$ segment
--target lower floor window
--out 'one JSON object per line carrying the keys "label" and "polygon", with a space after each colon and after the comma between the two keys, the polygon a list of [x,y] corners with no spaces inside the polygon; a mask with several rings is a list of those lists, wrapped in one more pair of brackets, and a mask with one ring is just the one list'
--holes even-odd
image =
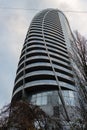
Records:
{"label": "lower floor window", "polygon": [[[53,105],[62,104],[60,98],[58,94],[58,91],[48,91],[50,92],[45,92],[39,93],[32,95],[30,99],[31,103],[35,104],[36,105],[50,105],[48,104]],[[64,99],[66,105],[75,106],[75,99],[74,92],[69,90],[63,90],[62,93],[62,95]]]}

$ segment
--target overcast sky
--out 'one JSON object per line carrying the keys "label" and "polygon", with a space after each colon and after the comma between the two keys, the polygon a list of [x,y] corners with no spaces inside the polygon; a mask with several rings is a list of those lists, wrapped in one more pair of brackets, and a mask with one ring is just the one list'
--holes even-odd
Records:
{"label": "overcast sky", "polygon": [[[30,23],[35,14],[41,10],[47,8],[56,8],[61,10],[70,11],[74,10],[75,11],[86,11],[87,9],[87,0],[0,0],[0,108],[4,105],[10,102],[12,94],[12,90],[13,90],[15,76],[16,74],[17,66],[19,59],[19,58],[26,34]],[[73,13],[67,12],[69,13],[65,13],[69,21],[72,31],[75,30],[77,30],[83,35],[87,38],[87,13]],[[26,9],[38,9],[36,10],[24,10]]]}

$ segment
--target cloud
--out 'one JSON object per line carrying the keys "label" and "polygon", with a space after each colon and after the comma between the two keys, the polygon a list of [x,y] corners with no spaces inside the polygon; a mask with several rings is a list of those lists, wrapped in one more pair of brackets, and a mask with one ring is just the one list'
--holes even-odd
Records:
{"label": "cloud", "polygon": [[1,35],[0,44],[0,106],[1,106],[10,101],[13,87],[14,83],[15,75],[17,67],[18,60],[21,50],[25,37],[28,27],[28,22],[26,22],[26,18],[25,18],[26,16],[21,13],[17,12],[13,12],[15,11],[11,12],[8,13],[6,12],[2,12],[2,15],[0,15],[0,37]]}
{"label": "cloud", "polygon": [[[73,12],[75,13],[71,12],[73,13],[65,13],[69,21],[70,25],[72,29],[73,30],[77,30],[83,35],[86,37],[87,37],[87,31],[86,27],[87,19],[87,14],[85,13],[77,13]],[[69,6],[72,6],[72,10],[77,11],[83,11],[87,10],[87,0],[85,3],[85,0],[77,0],[72,2],[74,3]]]}
{"label": "cloud", "polygon": [[[11,72],[9,74],[9,71],[8,72],[6,67],[6,70],[3,65],[2,70],[1,72],[0,70],[1,75],[2,73],[0,80],[1,81],[0,84],[1,88],[0,89],[0,106],[3,105],[5,105],[10,102],[12,93],[13,82]],[[9,67],[7,68],[9,69]],[[4,71],[4,69],[5,69],[5,70]],[[14,78],[14,75],[13,76]],[[11,86],[12,86],[12,87],[11,88]]]}
{"label": "cloud", "polygon": [[[0,13],[0,107],[1,107],[7,103],[11,100],[12,91],[13,89],[15,76],[16,74],[17,66],[20,54],[21,54],[21,50],[23,45],[26,34],[31,20],[33,16],[32,14],[36,13],[34,12],[32,12],[32,13],[20,10],[1,10]],[[5,5],[5,1],[3,1],[4,3]],[[13,4],[12,4],[13,6],[15,5]],[[17,0],[16,3],[17,5]],[[7,4],[6,6],[8,6]]]}

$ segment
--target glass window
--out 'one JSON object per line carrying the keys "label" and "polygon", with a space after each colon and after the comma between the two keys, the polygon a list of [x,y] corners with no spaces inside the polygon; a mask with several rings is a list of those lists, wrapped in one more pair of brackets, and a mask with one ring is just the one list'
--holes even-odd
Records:
{"label": "glass window", "polygon": [[36,101],[36,105],[41,105],[41,97],[37,96]]}
{"label": "glass window", "polygon": [[45,105],[47,104],[47,96],[43,96],[42,99],[42,103],[40,104]]}
{"label": "glass window", "polygon": [[52,92],[47,92],[47,95],[52,95],[54,93]]}
{"label": "glass window", "polygon": [[59,104],[62,104],[60,97],[59,99]]}
{"label": "glass window", "polygon": [[36,95],[32,95],[32,98],[36,98]]}
{"label": "glass window", "polygon": [[[44,105],[49,104],[53,105],[62,104],[60,98],[58,94],[58,91],[48,91],[50,92],[45,92],[32,95],[30,99],[28,99],[32,102],[31,103],[38,105]],[[75,106],[75,99],[74,92],[69,90],[70,91],[66,90],[63,90],[62,93],[66,106],[67,105]]]}
{"label": "glass window", "polygon": [[41,94],[43,95],[41,96],[46,96],[47,94],[47,92],[45,92]]}
{"label": "glass window", "polygon": [[53,105],[58,105],[59,103],[59,99],[58,95],[54,96],[53,97]]}
{"label": "glass window", "polygon": [[75,99],[74,98],[70,98],[70,102],[71,106],[75,106]]}
{"label": "glass window", "polygon": [[74,97],[74,92],[73,91],[69,91],[69,95],[70,97]]}
{"label": "glass window", "polygon": [[70,99],[68,97],[64,97],[65,103],[68,105],[70,105]]}
{"label": "glass window", "polygon": [[32,98],[31,101],[31,103],[35,105],[36,103],[36,98]]}
{"label": "glass window", "polygon": [[[67,90],[64,91],[63,89],[62,94],[66,105],[75,106],[75,105],[74,92],[72,91],[65,91]],[[60,98],[59,100],[59,104],[62,104]]]}
{"label": "glass window", "polygon": [[41,94],[40,92],[38,95],[37,93],[37,97],[42,95]]}
{"label": "glass window", "polygon": [[67,96],[68,98],[69,94],[69,91],[66,91],[66,90],[62,92],[63,96]]}

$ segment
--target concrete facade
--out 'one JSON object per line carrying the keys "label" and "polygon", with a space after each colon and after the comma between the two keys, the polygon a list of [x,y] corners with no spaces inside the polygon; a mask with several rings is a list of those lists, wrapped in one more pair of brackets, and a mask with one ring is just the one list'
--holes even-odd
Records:
{"label": "concrete facade", "polygon": [[[37,105],[41,106],[48,114],[52,116],[55,115],[55,110],[56,106],[62,105],[63,102],[64,101],[63,105],[68,106],[74,107],[76,104],[76,92],[75,94],[76,89],[72,67],[72,62],[70,58],[69,53],[71,51],[71,41],[73,41],[73,39],[72,35],[68,21],[65,16],[61,11],[53,9],[47,9],[38,13],[33,19],[31,23],[28,31],[26,37],[21,54],[18,65],[13,92],[12,99],[13,100],[20,100],[25,92],[25,94],[28,100],[34,104]],[[61,93],[59,96],[59,92],[60,90],[62,94],[62,98],[60,97]],[[63,101],[61,99],[63,98]]]}

